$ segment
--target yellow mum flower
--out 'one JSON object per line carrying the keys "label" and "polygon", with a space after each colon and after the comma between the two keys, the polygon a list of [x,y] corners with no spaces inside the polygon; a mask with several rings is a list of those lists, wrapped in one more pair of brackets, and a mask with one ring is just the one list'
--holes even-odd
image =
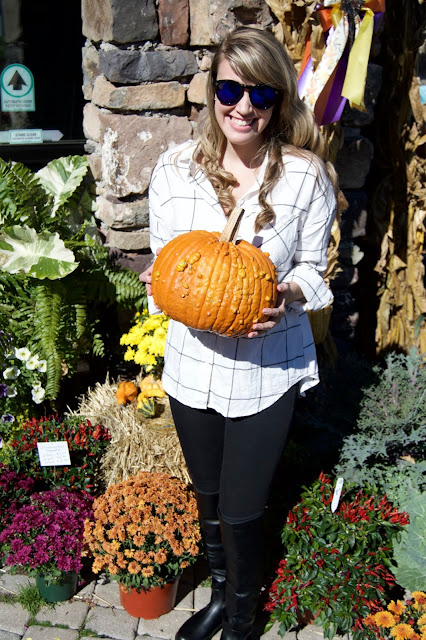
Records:
{"label": "yellow mum flower", "polygon": [[404,623],[400,623],[391,629],[390,634],[398,640],[408,640],[412,635],[414,631],[412,627],[408,624]]}
{"label": "yellow mum flower", "polygon": [[397,615],[401,615],[405,608],[403,601],[399,600],[398,599],[396,603],[392,600],[387,607],[389,611]]}
{"label": "yellow mum flower", "polygon": [[393,615],[389,612],[387,611],[380,611],[374,615],[374,619],[377,626],[384,627],[393,627],[395,624],[395,619]]}

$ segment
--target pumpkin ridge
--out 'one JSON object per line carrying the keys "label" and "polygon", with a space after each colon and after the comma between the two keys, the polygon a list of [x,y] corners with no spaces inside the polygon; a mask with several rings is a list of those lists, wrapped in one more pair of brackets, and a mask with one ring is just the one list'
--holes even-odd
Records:
{"label": "pumpkin ridge", "polygon": [[[221,303],[217,319],[216,330],[219,333],[229,334],[231,325],[234,323],[235,319],[234,320],[232,309],[239,309],[240,300],[238,300],[234,303],[233,297],[229,301],[229,293],[226,289],[229,281],[236,281],[240,267],[240,253],[236,246],[232,243],[229,243],[229,263],[227,271],[223,273],[227,274],[227,280],[224,282],[222,300],[226,290],[228,301]],[[235,290],[233,290],[232,295],[235,296]],[[232,323],[228,320],[232,317]]]}
{"label": "pumpkin ridge", "polygon": [[214,320],[212,328],[213,332],[221,333],[223,324],[225,323],[229,313],[229,301],[228,303],[229,294],[227,288],[232,272],[232,243],[225,241],[218,240],[220,248],[215,267],[215,271],[218,275],[214,285],[215,299],[217,302],[214,312]]}
{"label": "pumpkin ridge", "polygon": [[[226,333],[231,335],[236,333],[239,335],[242,333],[240,320],[243,319],[243,326],[246,326],[246,321],[248,316],[247,313],[247,306],[245,303],[245,295],[247,291],[247,272],[244,247],[243,241],[237,247],[239,254],[240,262],[237,266],[237,276],[239,277],[240,270],[244,270],[246,275],[242,278],[242,284],[237,301],[231,307],[236,310],[233,322]],[[248,331],[244,331],[246,334]]]}
{"label": "pumpkin ridge", "polygon": [[[219,265],[219,260],[216,260],[213,265],[209,264],[209,260],[203,254],[203,268],[209,270],[209,272],[204,279],[209,283],[207,287],[204,287],[204,292],[202,300],[200,302],[199,311],[197,319],[198,326],[202,325],[199,329],[204,330],[211,331],[214,325],[215,320],[215,316],[207,316],[208,309],[204,307],[210,290],[211,283],[215,274],[215,272]],[[218,246],[220,246],[219,239],[219,232],[213,232],[209,235],[213,235],[217,241]],[[206,320],[211,317],[210,321]],[[219,251],[218,258],[220,253]]]}

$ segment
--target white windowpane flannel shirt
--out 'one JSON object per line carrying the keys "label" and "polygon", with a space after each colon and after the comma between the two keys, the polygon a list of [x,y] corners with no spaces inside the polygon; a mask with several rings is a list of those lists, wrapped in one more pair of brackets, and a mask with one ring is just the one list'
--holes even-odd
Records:
{"label": "white windowpane flannel shirt", "polygon": [[[332,302],[332,296],[322,277],[327,263],[327,248],[336,208],[334,189],[320,164],[286,153],[283,157],[285,169],[284,175],[269,196],[275,215],[275,221],[262,229],[257,235],[254,231],[254,222],[260,210],[258,195],[266,165],[266,158],[261,168],[256,183],[237,203],[245,212],[237,235],[269,253],[277,268],[279,282],[297,282],[302,290],[307,303],[295,302],[288,306],[286,315],[273,329],[256,338],[231,338],[189,328],[178,322],[170,320],[167,337],[163,383],[167,393],[186,405],[197,408],[213,408],[224,416],[235,417],[254,414],[273,404],[293,385],[298,384],[300,393],[317,384],[319,379],[314,342],[306,309],[319,310]],[[192,159],[195,143],[186,143],[162,153],[153,172],[149,192],[151,248],[155,256],[156,250],[178,235],[193,230],[222,231],[226,222],[226,217],[211,184]],[[158,311],[150,297],[149,308],[151,313]],[[177,165],[174,158],[180,152]]]}

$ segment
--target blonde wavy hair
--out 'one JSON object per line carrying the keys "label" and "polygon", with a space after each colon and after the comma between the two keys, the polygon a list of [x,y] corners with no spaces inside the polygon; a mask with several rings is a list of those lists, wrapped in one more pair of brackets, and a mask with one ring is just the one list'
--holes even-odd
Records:
{"label": "blonde wavy hair", "polygon": [[322,161],[334,187],[338,201],[342,201],[337,184],[337,174],[332,164],[328,160],[328,146],[315,122],[311,112],[298,96],[297,75],[293,62],[283,46],[271,32],[252,27],[238,27],[226,36],[216,51],[211,66],[207,88],[207,114],[202,125],[199,141],[194,156],[213,186],[225,211],[230,212],[235,206],[235,199],[231,192],[237,181],[234,176],[221,167],[221,162],[226,145],[226,139],[216,119],[214,109],[214,91],[213,82],[216,77],[219,63],[225,58],[235,72],[245,81],[257,84],[265,84],[280,90],[280,101],[274,106],[272,116],[264,133],[264,143],[253,159],[253,167],[258,166],[268,153],[268,161],[263,182],[259,192],[259,202],[262,208],[255,221],[255,233],[267,224],[273,222],[275,215],[272,207],[267,201],[267,197],[282,175],[284,170],[282,157],[286,151],[306,157],[314,161]]}

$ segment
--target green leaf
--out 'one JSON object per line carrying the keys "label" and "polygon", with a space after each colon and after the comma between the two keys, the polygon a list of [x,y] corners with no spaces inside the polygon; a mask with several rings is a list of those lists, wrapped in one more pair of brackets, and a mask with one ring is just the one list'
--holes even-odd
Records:
{"label": "green leaf", "polygon": [[424,534],[426,527],[426,493],[422,493],[405,505],[405,509],[409,512],[410,518],[410,522],[401,533],[398,540],[393,540],[394,558],[396,566],[392,567],[392,571],[398,583],[399,584],[410,591],[423,590],[426,583],[426,540]]}
{"label": "green leaf", "polygon": [[85,156],[68,156],[55,159],[48,163],[43,169],[39,170],[36,174],[45,191],[53,196],[53,207],[51,213],[52,218],[60,206],[66,203],[72,196],[81,183],[88,170],[88,164]]}
{"label": "green leaf", "polygon": [[42,232],[38,234],[32,227],[15,225],[0,233],[0,268],[12,274],[21,273],[26,273],[30,276],[41,280],[47,278],[52,280],[64,277],[76,269],[78,264],[75,260],[73,252],[67,249],[57,233]]}

